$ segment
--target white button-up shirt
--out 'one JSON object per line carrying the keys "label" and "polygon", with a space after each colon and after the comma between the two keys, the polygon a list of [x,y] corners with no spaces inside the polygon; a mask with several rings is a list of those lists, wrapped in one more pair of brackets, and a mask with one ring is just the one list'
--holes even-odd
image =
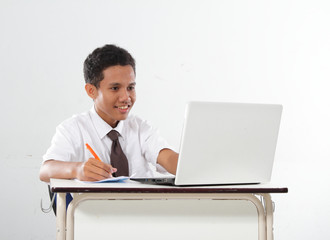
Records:
{"label": "white button-up shirt", "polygon": [[[50,159],[73,162],[83,162],[94,156],[87,150],[85,144],[88,143],[103,162],[110,164],[110,154],[112,142],[107,135],[113,128],[109,125],[98,115],[93,107],[90,111],[74,116],[63,122],[57,127],[50,146],[43,158],[44,162]],[[151,177],[155,175],[156,168],[160,173],[166,172],[161,166],[156,163],[159,152],[165,148],[171,148],[171,146],[145,121],[136,116],[130,114],[126,120],[120,121],[115,129],[120,133],[119,140],[123,151],[128,159],[129,169],[129,173],[131,177]]]}

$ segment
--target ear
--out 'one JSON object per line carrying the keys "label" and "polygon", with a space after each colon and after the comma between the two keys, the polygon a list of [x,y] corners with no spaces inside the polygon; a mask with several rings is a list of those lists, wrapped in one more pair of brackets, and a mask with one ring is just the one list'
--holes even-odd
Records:
{"label": "ear", "polygon": [[95,99],[97,97],[98,93],[97,88],[93,85],[89,83],[88,82],[85,86],[85,88],[87,95],[93,99]]}

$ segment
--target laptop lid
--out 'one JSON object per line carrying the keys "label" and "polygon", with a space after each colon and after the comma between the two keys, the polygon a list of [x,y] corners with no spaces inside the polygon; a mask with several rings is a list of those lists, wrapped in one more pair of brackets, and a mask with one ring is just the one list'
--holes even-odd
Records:
{"label": "laptop lid", "polygon": [[238,184],[270,182],[273,164],[279,129],[282,109],[282,105],[268,104],[228,103],[194,102],[188,102],[186,109],[185,118],[177,170],[175,181],[175,185],[200,185],[223,184]]}

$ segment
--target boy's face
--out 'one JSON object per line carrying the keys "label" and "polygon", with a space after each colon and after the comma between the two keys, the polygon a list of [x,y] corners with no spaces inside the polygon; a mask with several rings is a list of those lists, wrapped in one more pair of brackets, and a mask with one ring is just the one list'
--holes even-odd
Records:
{"label": "boy's face", "polygon": [[106,68],[103,72],[104,79],[100,81],[99,89],[92,85],[87,83],[85,87],[87,93],[94,101],[95,109],[99,116],[111,126],[115,128],[120,120],[124,120],[128,117],[129,112],[133,106],[136,99],[135,86],[135,74],[133,68],[129,65],[122,66],[118,65]]}

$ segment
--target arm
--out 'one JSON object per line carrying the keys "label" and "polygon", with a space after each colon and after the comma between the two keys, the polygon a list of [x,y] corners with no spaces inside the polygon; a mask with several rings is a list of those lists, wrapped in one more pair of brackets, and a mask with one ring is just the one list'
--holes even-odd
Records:
{"label": "arm", "polygon": [[99,161],[93,158],[89,158],[87,162],[69,162],[54,160],[49,160],[44,162],[41,167],[39,176],[41,181],[48,182],[50,181],[50,178],[69,179],[78,179],[84,181],[95,181],[100,180],[111,177],[113,172],[115,172],[118,170],[116,168],[112,168],[112,166]]}
{"label": "arm", "polygon": [[157,163],[161,165],[163,167],[170,173],[175,175],[176,173],[178,158],[179,154],[170,149],[162,149],[159,153],[157,160]]}

